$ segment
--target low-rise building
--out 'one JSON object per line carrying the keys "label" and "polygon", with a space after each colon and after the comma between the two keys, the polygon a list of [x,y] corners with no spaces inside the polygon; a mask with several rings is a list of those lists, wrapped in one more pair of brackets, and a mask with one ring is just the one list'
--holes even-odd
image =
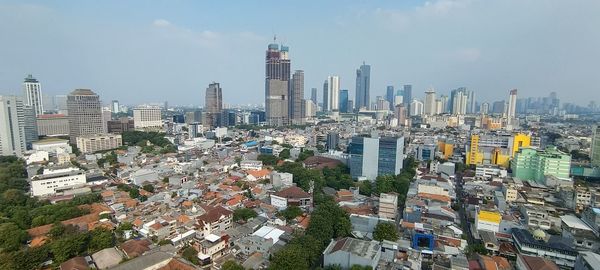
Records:
{"label": "low-rise building", "polygon": [[379,199],[379,207],[378,214],[380,218],[383,218],[392,220],[396,220],[397,213],[398,207],[398,198],[397,194],[393,193],[381,193]]}
{"label": "low-rise building", "polygon": [[271,205],[279,209],[285,209],[289,206],[294,205],[303,208],[312,207],[312,195],[306,192],[300,188],[295,186],[293,186],[270,195],[271,201]]}
{"label": "low-rise building", "polygon": [[476,217],[476,222],[475,220],[477,230],[489,231],[494,232],[499,232],[500,223],[502,219],[501,213],[494,211],[490,211],[478,209]]}
{"label": "low-rise building", "polygon": [[52,156],[62,153],[72,153],[72,148],[69,144],[69,140],[55,138],[46,139],[37,141],[32,143],[32,150],[37,151],[44,151],[48,152]]}
{"label": "low-rise building", "polygon": [[99,151],[114,149],[118,147],[122,146],[122,136],[118,134],[95,134],[89,135],[80,136],[76,138],[76,144],[78,149],[83,153],[93,153]]}
{"label": "low-rise building", "polygon": [[229,236],[225,235],[219,236],[212,234],[210,234],[205,236],[203,240],[199,244],[199,251],[197,256],[202,264],[203,265],[207,265],[213,262],[214,260],[219,258],[224,255],[228,246],[229,241]]}
{"label": "low-rise building", "polygon": [[381,257],[381,244],[377,241],[368,241],[347,237],[337,240],[332,240],[324,251],[323,254],[323,264],[325,267],[338,265],[343,269],[350,269],[352,266],[357,265],[365,267],[370,267],[375,270]]}
{"label": "low-rise building", "polygon": [[198,237],[203,238],[210,234],[218,234],[231,228],[232,224],[233,216],[233,212],[220,206],[213,207],[205,206],[204,209],[206,213],[196,218],[196,228],[198,232],[197,235]]}
{"label": "low-rise building", "polygon": [[569,244],[564,243],[562,237],[558,236],[550,236],[549,240],[541,239],[536,239],[529,231],[521,229],[512,229],[512,236],[515,246],[520,254],[525,255],[541,257],[554,261],[559,267],[569,268],[573,268],[578,254]]}
{"label": "low-rise building", "polygon": [[259,160],[244,160],[240,162],[240,168],[244,170],[262,170],[263,166],[263,162]]}
{"label": "low-rise building", "polygon": [[81,187],[86,184],[86,175],[84,171],[78,168],[68,167],[70,168],[56,169],[45,169],[42,174],[33,176],[31,179],[31,191],[33,196],[44,196],[53,195],[63,191]]}

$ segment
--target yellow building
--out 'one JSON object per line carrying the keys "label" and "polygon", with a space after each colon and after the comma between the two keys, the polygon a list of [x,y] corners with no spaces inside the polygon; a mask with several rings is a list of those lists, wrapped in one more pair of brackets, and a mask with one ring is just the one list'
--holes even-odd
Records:
{"label": "yellow building", "polygon": [[438,142],[438,148],[439,150],[442,154],[444,159],[448,160],[449,159],[452,157],[454,148],[454,144],[450,142],[442,140],[441,140],[439,141]]}
{"label": "yellow building", "polygon": [[483,210],[479,210],[477,215],[476,218],[476,226],[477,230],[482,230],[487,231],[498,232],[499,230],[499,226],[502,219],[502,217],[500,213],[499,212],[495,212]]}
{"label": "yellow building", "polygon": [[516,133],[511,135],[484,135],[472,134],[467,153],[466,160],[466,164],[469,165],[492,164],[507,168],[511,160],[520,148],[530,146],[531,142],[531,138],[530,134]]}

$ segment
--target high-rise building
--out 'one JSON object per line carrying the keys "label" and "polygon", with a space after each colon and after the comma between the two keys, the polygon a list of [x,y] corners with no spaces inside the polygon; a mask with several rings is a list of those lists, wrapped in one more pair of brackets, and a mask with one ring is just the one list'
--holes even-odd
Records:
{"label": "high-rise building", "polygon": [[34,78],[30,73],[24,80],[23,87],[24,96],[23,103],[24,106],[31,106],[34,110],[35,116],[40,115],[44,113],[43,100],[41,85],[38,80]]}
{"label": "high-rise building", "polygon": [[592,167],[593,166],[598,167],[600,167],[600,125],[596,125],[598,126],[593,127],[593,133],[591,149],[591,157],[590,155]]}
{"label": "high-rise building", "polygon": [[481,104],[480,109],[481,114],[488,114],[490,109],[490,104],[486,102],[485,102]]}
{"label": "high-rise building", "polygon": [[370,65],[366,65],[363,61],[363,63],[356,72],[356,91],[355,106],[356,110],[360,110],[363,107],[369,108],[370,106]]}
{"label": "high-rise building", "polygon": [[432,115],[436,114],[436,94],[434,90],[430,89],[425,92],[424,110],[424,114],[428,115]]}
{"label": "high-rise building", "polygon": [[398,124],[402,126],[406,125],[407,113],[406,107],[402,103],[398,105],[396,105],[395,110],[396,108],[395,113],[396,117],[398,120]]}
{"label": "high-rise building", "polygon": [[419,116],[423,115],[424,109],[424,105],[421,101],[414,99],[410,104],[410,116]]}
{"label": "high-rise building", "polygon": [[304,94],[304,71],[300,70],[296,70],[292,76],[292,81],[291,81],[289,97],[290,98],[289,109],[289,117],[291,122],[295,124],[302,124],[304,121],[304,117],[302,114],[302,109]]}
{"label": "high-rise building", "polygon": [[330,110],[329,103],[330,105],[329,90],[329,84],[328,80],[325,80],[323,86],[323,95],[322,110],[324,111],[328,111]]}
{"label": "high-rise building", "polygon": [[204,111],[205,111],[203,124],[206,126],[213,127],[220,126],[221,114],[223,109],[222,92],[219,83],[213,82],[206,88],[205,97],[205,106]]}
{"label": "high-rise building", "polygon": [[157,106],[139,106],[133,109],[134,129],[139,130],[157,131],[162,130],[163,125],[162,120],[161,108]]}
{"label": "high-rise building", "polygon": [[70,132],[69,127],[69,120],[67,116],[62,114],[45,114],[37,116],[37,123],[38,135],[43,136],[68,136],[69,132]]}
{"label": "high-rise building", "polygon": [[470,142],[467,144],[465,164],[470,165],[476,165],[491,164],[498,165],[505,168],[509,167],[509,162],[520,149],[531,145],[531,134],[516,133],[515,134],[487,135],[471,134]]}
{"label": "high-rise building", "polygon": [[102,119],[103,131],[104,133],[108,133],[108,122],[112,120],[112,113],[110,109],[111,108],[103,107],[102,110]]}
{"label": "high-rise building", "polygon": [[395,175],[399,174],[402,167],[403,159],[404,137],[397,138],[393,137],[371,138],[356,136],[351,139],[348,149],[350,156],[349,164],[351,175],[354,179],[364,177],[369,180],[374,181],[378,175]]}
{"label": "high-rise building", "polygon": [[468,91],[468,99],[466,113],[469,114],[474,114],[476,111],[476,101],[475,92],[473,91]]}
{"label": "high-rise building", "polygon": [[112,100],[111,105],[111,112],[115,114],[120,112],[119,108],[119,104],[118,100]]}
{"label": "high-rise building", "polygon": [[554,176],[563,179],[569,179],[571,163],[571,156],[558,150],[555,146],[548,146],[543,150],[539,150],[531,148],[521,148],[511,163],[511,167],[513,171],[513,177],[523,180],[533,181],[545,184],[546,178],[549,176]]}
{"label": "high-rise building", "polygon": [[15,96],[0,96],[0,155],[22,157],[26,149],[25,120],[25,114],[22,100]]}
{"label": "high-rise building", "polygon": [[395,101],[394,88],[394,86],[387,86],[386,91],[386,99],[389,103],[390,105],[389,110],[393,110]]}
{"label": "high-rise building", "polygon": [[405,85],[403,86],[403,90],[402,92],[404,105],[408,108],[410,108],[410,105],[413,100],[412,97],[412,85]]}
{"label": "high-rise building", "polygon": [[265,93],[265,98],[266,120],[269,125],[277,125],[275,126],[286,125],[289,123],[288,113],[289,109],[289,92],[290,68],[291,64],[289,56],[289,49],[286,45],[281,47],[277,44],[269,44],[266,53],[266,70]]}
{"label": "high-rise building", "polygon": [[507,112],[507,117],[509,120],[509,121],[515,118],[516,118],[516,109],[517,93],[517,89],[514,89],[510,91]]}
{"label": "high-rise building", "polygon": [[69,134],[71,142],[75,143],[77,137],[84,135],[91,135],[102,134],[104,131],[102,121],[103,121],[101,103],[98,95],[89,89],[76,89],[67,96],[67,104],[70,130]]}
{"label": "high-rise building", "polygon": [[342,113],[347,113],[351,110],[348,108],[349,98],[349,91],[346,89],[342,90],[340,90],[339,101],[339,111]]}
{"label": "high-rise building", "polygon": [[35,113],[35,109],[33,106],[29,106],[25,105],[24,107],[23,105],[24,117],[25,140],[26,142],[26,149],[31,149],[32,145],[33,142],[38,141],[38,133],[36,117]]}
{"label": "high-rise building", "polygon": [[337,146],[338,148],[339,140],[339,134],[335,132],[329,132],[327,135],[327,143],[326,141],[327,150],[336,150]]}
{"label": "high-rise building", "polygon": [[328,82],[328,107],[329,111],[338,111],[339,109],[339,101],[340,103],[339,97],[340,83],[339,76],[328,76],[327,80]]}
{"label": "high-rise building", "polygon": [[311,91],[311,100],[316,106],[318,103],[318,99],[317,94],[318,96],[317,88],[312,88]]}

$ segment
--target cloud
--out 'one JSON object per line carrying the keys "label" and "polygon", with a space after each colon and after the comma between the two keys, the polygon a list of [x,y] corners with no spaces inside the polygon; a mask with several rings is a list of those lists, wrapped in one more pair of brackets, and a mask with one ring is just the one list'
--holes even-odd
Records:
{"label": "cloud", "polygon": [[153,25],[157,27],[164,27],[171,26],[171,24],[168,20],[162,19],[156,19],[155,21],[154,19]]}
{"label": "cloud", "polygon": [[428,15],[428,16],[432,15],[437,16],[442,15],[446,15],[452,12],[457,9],[466,7],[472,1],[468,0],[439,0],[434,2],[428,1],[421,6],[416,7],[416,11],[422,15]]}

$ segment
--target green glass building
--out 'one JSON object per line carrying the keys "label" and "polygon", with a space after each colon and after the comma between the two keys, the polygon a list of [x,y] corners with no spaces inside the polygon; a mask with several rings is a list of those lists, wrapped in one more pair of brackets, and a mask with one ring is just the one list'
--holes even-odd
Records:
{"label": "green glass building", "polygon": [[515,156],[511,163],[513,177],[521,179],[521,180],[534,181],[541,183],[545,183],[545,176],[550,175],[560,178],[569,178],[571,163],[571,156],[559,150],[554,146],[547,146],[544,150],[540,150],[533,148],[521,148],[520,150]]}

